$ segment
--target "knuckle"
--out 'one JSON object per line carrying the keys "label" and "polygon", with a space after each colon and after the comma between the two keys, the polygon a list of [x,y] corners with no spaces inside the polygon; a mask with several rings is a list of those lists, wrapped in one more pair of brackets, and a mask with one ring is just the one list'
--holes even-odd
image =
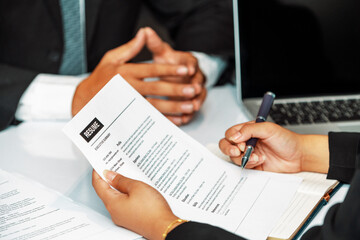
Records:
{"label": "knuckle", "polygon": [[149,97],[145,97],[145,98],[148,102],[154,106],[157,105],[156,102],[157,101],[153,98]]}
{"label": "knuckle", "polygon": [[[190,53],[187,54],[189,54],[188,59],[189,62],[192,63],[195,68],[199,67],[198,66],[198,60],[195,56]],[[197,70],[199,70],[198,68]]]}
{"label": "knuckle", "polygon": [[180,113],[184,112],[184,111],[181,106],[183,104],[176,102],[169,102],[168,104],[168,108],[171,113]]}
{"label": "knuckle", "polygon": [[192,54],[188,52],[185,52],[186,56],[190,59],[194,61],[197,61],[197,58]]}
{"label": "knuckle", "polygon": [[187,94],[184,92],[187,91],[183,88],[186,88],[182,85],[179,84],[175,85],[170,89],[173,91],[171,91],[174,96],[177,96],[186,97]]}
{"label": "knuckle", "polygon": [[112,56],[113,55],[112,52],[114,50],[110,50],[106,52],[103,56],[101,62],[104,64],[108,64],[113,62],[112,59],[113,59]]}
{"label": "knuckle", "polygon": [[154,82],[152,83],[148,83],[150,84],[145,85],[145,92],[148,94],[157,94],[159,92],[160,88],[158,83]]}
{"label": "knuckle", "polygon": [[110,50],[109,50],[104,54],[104,58],[110,58],[113,54],[114,50],[112,49]]}
{"label": "knuckle", "polygon": [[161,74],[162,66],[158,64],[154,64],[152,68],[150,68],[151,72],[151,74],[155,76],[159,75],[160,72]]}

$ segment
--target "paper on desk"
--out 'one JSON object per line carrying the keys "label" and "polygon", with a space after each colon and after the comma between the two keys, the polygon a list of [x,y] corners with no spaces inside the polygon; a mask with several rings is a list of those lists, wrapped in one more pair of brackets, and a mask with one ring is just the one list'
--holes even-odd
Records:
{"label": "paper on desk", "polygon": [[146,182],[160,191],[169,203],[172,209],[179,217],[212,224],[251,239],[265,239],[268,235],[277,219],[288,205],[300,182],[300,178],[276,174],[265,174],[255,171],[245,170],[240,173],[240,168],[216,157],[205,148],[174,125],[153,107],[124,80],[118,74],[65,126],[64,131],[80,149],[88,159],[97,172],[101,175],[104,169],[109,169],[120,173],[128,177]]}
{"label": "paper on desk", "polygon": [[0,169],[0,239],[20,239],[24,240],[29,239],[62,239],[66,240],[71,239],[103,239],[103,236],[108,236],[112,238],[131,239],[136,239],[139,235],[114,225],[111,220],[83,206],[78,205],[70,200],[35,182],[20,176],[16,176],[8,173]]}

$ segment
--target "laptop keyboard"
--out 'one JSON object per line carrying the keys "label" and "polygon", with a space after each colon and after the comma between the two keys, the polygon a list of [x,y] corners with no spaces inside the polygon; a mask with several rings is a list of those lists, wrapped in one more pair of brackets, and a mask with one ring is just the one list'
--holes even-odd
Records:
{"label": "laptop keyboard", "polygon": [[274,121],[278,124],[283,125],[295,125],[302,124],[323,123],[330,122],[347,121],[360,120],[360,99],[348,99],[346,100],[324,101],[301,102],[287,103],[281,104],[283,103],[274,104],[270,112],[270,115]]}

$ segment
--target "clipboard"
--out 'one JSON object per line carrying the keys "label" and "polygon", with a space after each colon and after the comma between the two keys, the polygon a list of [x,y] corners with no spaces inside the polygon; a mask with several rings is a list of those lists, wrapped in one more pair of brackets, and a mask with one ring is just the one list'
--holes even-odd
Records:
{"label": "clipboard", "polygon": [[305,172],[297,173],[295,175],[302,177],[303,181],[288,208],[269,235],[268,240],[279,240],[298,239],[313,219],[322,208],[338,190],[342,185],[339,181],[326,179],[326,174]]}
{"label": "clipboard", "polygon": [[295,240],[299,239],[302,235],[306,229],[315,217],[321,210],[329,201],[334,194],[342,187],[343,183],[340,183],[340,182],[334,187],[336,188],[331,189],[324,195],[322,200],[320,201],[318,205],[300,228],[292,239]]}

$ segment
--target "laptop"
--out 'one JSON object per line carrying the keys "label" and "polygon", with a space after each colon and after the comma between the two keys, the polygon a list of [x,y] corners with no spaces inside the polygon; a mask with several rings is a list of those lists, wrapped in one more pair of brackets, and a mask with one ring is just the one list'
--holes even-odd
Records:
{"label": "laptop", "polygon": [[360,131],[360,1],[352,0],[233,0],[235,44],[236,82],[238,100],[244,104],[254,119],[258,111],[263,94],[269,90],[276,94],[276,98],[268,119],[298,133],[326,134],[330,131]]}

